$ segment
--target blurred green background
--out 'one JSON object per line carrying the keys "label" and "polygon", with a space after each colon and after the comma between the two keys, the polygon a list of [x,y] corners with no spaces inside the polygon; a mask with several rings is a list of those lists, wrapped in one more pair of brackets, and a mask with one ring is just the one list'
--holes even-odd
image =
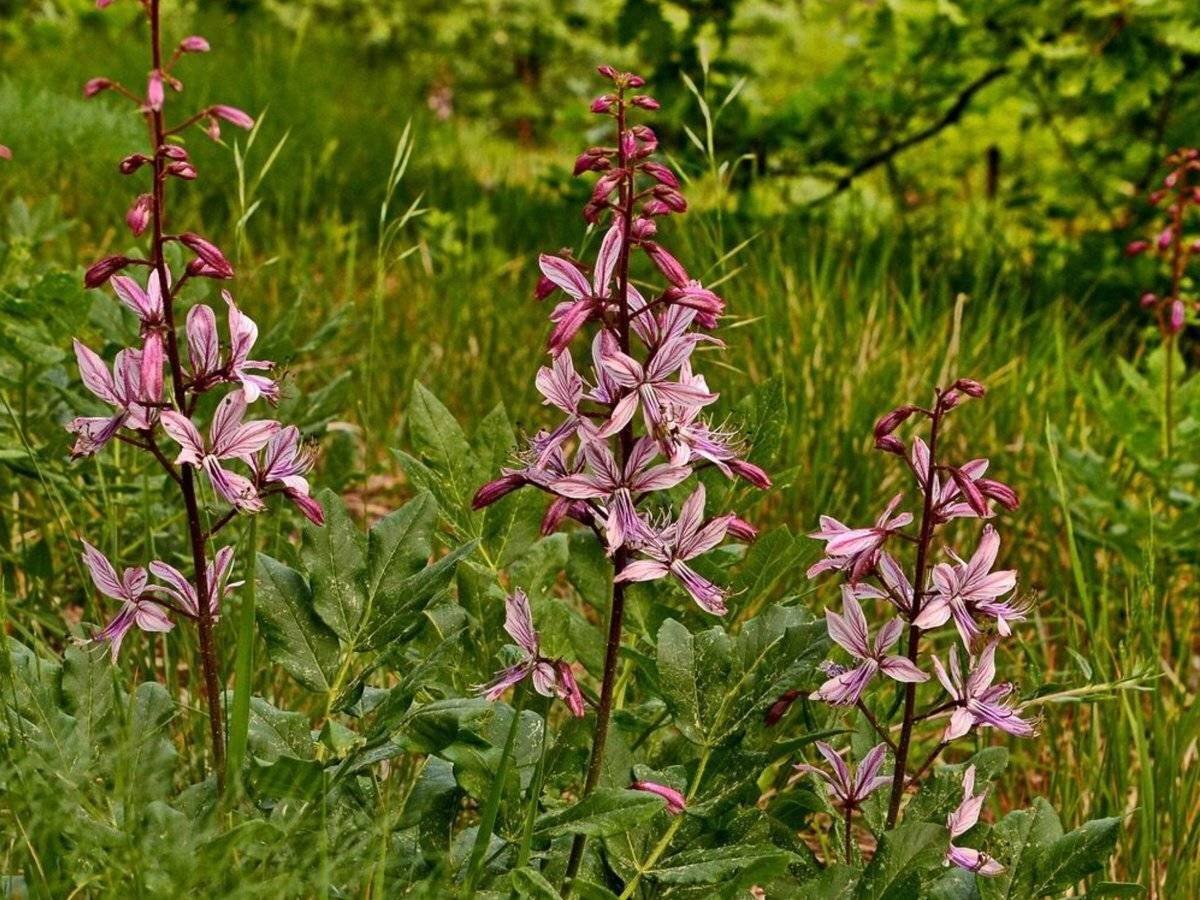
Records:
{"label": "blurred green background", "polygon": [[[1112,874],[1169,897],[1200,893],[1197,694],[1200,652],[1195,581],[1200,390],[1190,383],[1198,347],[1184,335],[1179,449],[1170,461],[1156,456],[1162,359],[1135,298],[1159,278],[1151,260],[1123,261],[1121,247],[1153,226],[1145,198],[1169,149],[1200,142],[1200,5],[1190,0],[838,0],[823,2],[604,0],[393,0],[231,0],[166,4],[168,35],[205,34],[214,52],[182,63],[186,101],[234,103],[261,119],[252,136],[227,127],[223,146],[189,137],[200,180],[174,189],[173,214],[227,246],[238,267],[238,302],[263,325],[265,355],[286,361],[291,411],[323,445],[320,483],[343,492],[369,518],[408,493],[392,457],[412,382],[421,379],[461,418],[474,421],[501,400],[523,429],[542,422],[531,377],[541,363],[546,311],[531,300],[538,252],[577,242],[588,185],[569,176],[574,155],[602,134],[587,109],[601,61],[642,73],[663,105],[653,124],[691,199],[691,213],[669,225],[668,243],[729,300],[729,351],[711,380],[731,402],[765,379],[778,378],[788,403],[773,491],[746,514],[803,532],[825,511],[852,522],[871,517],[891,487],[867,440],[875,416],[960,374],[987,382],[991,398],[963,413],[959,442],[993,457],[993,466],[1025,499],[1006,550],[1038,597],[1038,618],[1012,668],[1025,691],[1081,690],[1046,713],[1044,740],[1025,744],[997,802],[1003,810],[1045,792],[1071,822],[1114,813],[1131,817]],[[69,540],[79,530],[119,531],[137,499],[96,494],[120,459],[70,467],[63,423],[78,396],[67,357],[70,333],[122,335],[112,304],[53,277],[127,246],[121,217],[134,191],[115,163],[138,144],[140,119],[114,96],[83,100],[82,82],[98,74],[139,85],[147,71],[136,4],[119,0],[103,13],[84,0],[0,0],[0,139],[15,155],[0,167],[0,280],[7,308],[0,356],[4,583],[15,634],[42,647],[59,648],[87,604]],[[1134,695],[1106,687],[1137,675],[1155,691]]]}

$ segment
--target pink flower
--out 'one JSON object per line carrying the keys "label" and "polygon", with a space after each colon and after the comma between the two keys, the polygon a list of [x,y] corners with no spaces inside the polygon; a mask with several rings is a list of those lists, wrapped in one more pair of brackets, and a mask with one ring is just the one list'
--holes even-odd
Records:
{"label": "pink flower", "polygon": [[215,315],[210,307],[199,303],[188,312],[186,328],[191,376],[196,390],[201,390],[220,382],[230,382],[238,384],[247,403],[251,403],[262,397],[273,403],[279,400],[279,385],[271,379],[255,373],[272,370],[274,364],[269,361],[249,359],[249,355],[257,340],[258,332],[256,323],[239,309],[228,291],[221,291],[227,306],[230,347],[229,358],[222,364]]}
{"label": "pink flower", "polygon": [[950,832],[951,842],[945,858],[950,863],[965,870],[989,877],[995,876],[1004,871],[1004,867],[988,855],[976,849],[956,847],[952,841],[973,828],[978,820],[986,792],[974,795],[974,787],[976,770],[973,764],[964,772],[963,785],[963,799],[959,806],[947,816],[947,826]]}
{"label": "pink flower", "polygon": [[207,447],[193,421],[172,409],[161,414],[164,430],[182,447],[175,463],[202,469],[218,494],[240,511],[250,513],[260,511],[264,505],[253,482],[246,477],[221,467],[221,461],[237,459],[249,463],[254,453],[262,449],[280,428],[279,422],[268,420],[242,421],[246,411],[246,402],[242,392],[232,392],[220,402],[211,422]]}
{"label": "pink flower", "polygon": [[999,633],[1007,637],[1011,632],[1008,622],[1025,620],[1025,609],[997,598],[1014,590],[1016,585],[1016,574],[1014,570],[991,571],[997,557],[1000,544],[999,535],[992,526],[986,525],[976,551],[968,563],[955,556],[956,565],[941,563],[935,566],[932,574],[933,588],[913,624],[924,631],[943,626],[952,616],[964,645],[969,648],[981,631],[974,621],[979,616],[995,619]]}
{"label": "pink flower", "polygon": [[670,575],[675,578],[701,608],[715,615],[725,615],[727,592],[696,572],[687,562],[711,550],[722,541],[735,517],[727,515],[704,522],[705,489],[701,483],[682,505],[678,519],[656,533],[652,533],[637,544],[636,549],[646,558],[629,563],[614,577],[616,582],[652,581]]}
{"label": "pink flower", "polygon": [[903,624],[899,618],[890,619],[880,630],[872,644],[867,621],[850,585],[842,585],[844,617],[826,608],[827,628],[830,638],[859,662],[856,667],[839,673],[830,678],[812,695],[812,699],[819,700],[835,705],[851,706],[857,703],[866,687],[878,671],[896,681],[906,683],[920,683],[928,680],[929,676],[921,671],[906,657],[887,654],[901,636]]}
{"label": "pink flower", "polygon": [[[164,585],[152,585],[149,590],[172,599],[178,607],[190,615],[198,617],[201,611],[197,592],[193,583],[182,575],[178,569],[162,561],[153,561],[149,567],[151,574],[162,581]],[[222,601],[244,582],[229,582],[228,578],[232,568],[234,549],[230,545],[219,549],[206,568],[207,611],[216,619]]]}
{"label": "pink flower", "polygon": [[825,557],[811,566],[806,572],[808,579],[830,570],[848,572],[851,583],[857,583],[877,562],[880,549],[892,534],[911,523],[912,515],[906,512],[893,516],[893,512],[903,498],[903,494],[898,494],[893,497],[872,527],[852,529],[830,516],[820,516],[820,529],[808,535],[812,538],[825,541]]}
{"label": "pink flower", "polygon": [[489,700],[496,700],[509,688],[529,677],[535,691],[544,697],[557,697],[565,702],[574,716],[581,717],[585,714],[583,699],[569,665],[565,661],[549,659],[541,655],[540,640],[533,623],[529,601],[524,591],[519,588],[506,598],[505,630],[515,642],[520,653],[520,661],[500,672],[493,681],[480,687],[479,691]]}
{"label": "pink flower", "polygon": [[84,386],[99,399],[113,407],[116,411],[109,417],[76,417],[67,428],[78,437],[71,453],[76,458],[94,454],[112,439],[123,426],[139,431],[149,429],[158,416],[157,404],[161,401],[161,360],[158,382],[149,386],[158,390],[153,392],[144,387],[142,352],[134,349],[126,349],[117,353],[111,373],[101,358],[76,339],[74,343],[75,354]]}
{"label": "pink flower", "polygon": [[324,513],[320,503],[310,496],[310,486],[305,476],[312,467],[314,459],[313,452],[301,444],[299,429],[293,425],[284,428],[271,437],[260,454],[251,464],[259,488],[279,487],[282,492],[310,521],[319,526],[324,523]]}
{"label": "pink flower", "polygon": [[911,614],[913,602],[913,588],[902,568],[892,556],[885,551],[881,551],[876,564],[875,571],[881,585],[876,586],[866,582],[860,582],[852,586],[855,597],[859,600],[869,598],[887,600],[906,616]]}
{"label": "pink flower", "polygon": [[994,727],[1018,737],[1029,737],[1035,733],[1034,727],[1020,716],[1012,706],[1004,702],[1014,688],[1008,683],[992,685],[996,672],[994,659],[997,642],[993,640],[987,644],[972,668],[965,676],[960,666],[956,647],[951,647],[949,654],[949,669],[945,668],[936,656],[931,659],[938,679],[952,698],[954,709],[942,740],[948,742],[963,736],[974,727]]}
{"label": "pink flower", "polygon": [[640,780],[632,782],[631,788],[637,790],[655,794],[664,799],[666,806],[666,811],[673,816],[684,812],[686,808],[686,799],[682,793],[670,787],[654,782]]}
{"label": "pink flower", "polygon": [[601,364],[615,383],[625,391],[613,410],[610,419],[599,431],[599,437],[611,437],[627,425],[641,404],[648,434],[656,433],[670,407],[703,406],[716,401],[717,395],[709,392],[703,382],[676,380],[671,379],[682,367],[701,338],[694,334],[680,334],[669,338],[655,349],[645,365],[617,348],[611,348],[602,359]]}
{"label": "pink flower", "polygon": [[164,609],[147,598],[147,573],[143,567],[128,567],[119,578],[108,558],[87,541],[82,541],[84,549],[82,559],[97,589],[105,596],[121,601],[122,605],[116,616],[97,634],[94,640],[110,642],[112,661],[116,661],[121,644],[127,632],[135,625],[143,631],[160,633],[171,630],[173,626]]}
{"label": "pink flower", "polygon": [[151,218],[153,199],[150,194],[141,194],[135,200],[126,215],[126,222],[134,236],[139,236],[145,232]]}
{"label": "pink flower", "polygon": [[880,775],[879,771],[886,757],[886,744],[880,743],[868,752],[859,765],[856,773],[852,774],[846,763],[830,745],[822,741],[816,741],[816,748],[830,765],[830,771],[803,763],[793,766],[798,773],[815,775],[826,783],[829,794],[842,808],[857,809],[874,791],[892,783],[891,775]]}
{"label": "pink flower", "polygon": [[586,279],[577,264],[565,258],[544,254],[539,257],[539,265],[544,276],[558,288],[564,291],[571,299],[558,305],[550,316],[555,325],[548,342],[551,353],[555,355],[562,353],[574,336],[587,321],[598,316],[613,299],[608,295],[622,240],[622,227],[617,223],[608,229],[599,249],[591,285]]}

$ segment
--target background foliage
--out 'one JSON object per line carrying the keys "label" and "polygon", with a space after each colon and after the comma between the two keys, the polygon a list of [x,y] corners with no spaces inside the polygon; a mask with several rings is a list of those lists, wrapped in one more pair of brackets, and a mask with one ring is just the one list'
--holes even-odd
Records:
{"label": "background foliage", "polygon": [[[514,711],[463,697],[494,669],[502,583],[521,575],[551,647],[599,671],[597,566],[564,536],[534,541],[537,510],[509,509],[510,525],[467,513],[465,499],[505,455],[512,433],[540,422],[529,378],[541,360],[542,318],[530,301],[536,254],[573,233],[584,188],[567,177],[596,61],[642,70],[665,103],[663,140],[687,180],[693,209],[670,240],[727,295],[734,318],[722,408],[749,418],[779,487],[742,511],[767,529],[753,560],[728,560],[748,600],[719,634],[688,610],[688,641],[747,644],[763,629],[785,643],[825,601],[800,576],[817,549],[797,537],[828,509],[863,520],[888,493],[881,464],[864,452],[874,416],[940,380],[971,374],[993,389],[988,404],[959,414],[1023,497],[1009,556],[1038,595],[1036,629],[1011,661],[1025,697],[1045,697],[1044,739],[1019,746],[988,803],[1005,841],[1059,835],[1038,796],[1061,811],[1065,830],[1090,818],[1121,817],[1117,854],[1096,881],[1137,882],[1164,897],[1200,893],[1196,545],[1198,531],[1196,344],[1184,334],[1179,451],[1169,465],[1157,460],[1159,359],[1133,300],[1152,272],[1118,257],[1150,216],[1140,199],[1163,153],[1200,133],[1200,9],[1185,0],[823,3],[489,0],[462,3],[242,0],[173,5],[171,29],[210,37],[216,64],[195,69],[188,91],[265,113],[251,139],[191,149],[207,178],[179,192],[176,210],[237,247],[239,298],[264,328],[264,355],[304,361],[290,371],[285,414],[322,443],[319,483],[346,497],[325,534],[288,523],[258,535],[262,645],[251,736],[257,816],[208,833],[187,826],[214,799],[199,780],[203,727],[187,678],[195,650],[178,631],[167,641],[134,641],[118,669],[69,643],[104,617],[75,559],[77,533],[150,556],[172,514],[149,468],[139,486],[115,479],[121,453],[71,466],[62,423],[82,398],[66,351],[72,333],[115,344],[133,337],[107,300],[81,290],[78,262],[124,246],[112,224],[126,191],[113,164],[135,141],[136,117],[79,95],[94,67],[136,83],[147,64],[129,51],[133,9],[97,14],[85,0],[0,1],[0,136],[16,157],[0,170],[0,488],[0,564],[9,643],[5,709],[35,728],[5,722],[5,758],[0,869],[50,893],[119,891],[131,876],[149,893],[192,882],[231,893],[234,875],[196,859],[234,859],[260,873],[265,894],[443,878],[469,849],[469,829]],[[628,704],[617,724],[628,746],[668,708],[678,729],[649,745],[661,781],[681,778],[672,765],[764,772],[793,760],[815,720],[766,734],[754,712],[784,684],[767,680],[722,709],[720,684],[689,692],[675,640],[681,604],[646,595],[636,610]],[[818,801],[791,791],[768,812],[727,821],[761,856],[723,866],[712,853],[668,859],[658,883],[686,887],[743,873],[798,878],[818,848],[772,829],[805,821]],[[663,826],[653,805],[627,819],[596,812],[583,826],[599,836],[632,830],[634,858]],[[519,798],[537,766],[541,716],[525,710],[507,795]],[[565,726],[545,765],[548,786],[582,768],[586,736]],[[327,589],[320,542],[338,540],[354,567],[346,593]],[[418,543],[382,575],[375,549],[406,523]],[[715,810],[777,789],[769,779],[712,789]],[[298,657],[287,633],[299,608],[324,637]],[[380,622],[373,598],[401,584],[407,604]],[[443,458],[433,449],[448,437],[463,453]],[[425,570],[425,556],[462,553]],[[913,854],[938,837],[913,835]],[[772,671],[801,685],[804,671]]]}

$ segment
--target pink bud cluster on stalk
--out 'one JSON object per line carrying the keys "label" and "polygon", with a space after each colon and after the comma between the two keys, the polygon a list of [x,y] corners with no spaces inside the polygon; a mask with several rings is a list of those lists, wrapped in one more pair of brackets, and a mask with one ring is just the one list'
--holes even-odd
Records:
{"label": "pink bud cluster on stalk", "polygon": [[[651,127],[630,121],[635,110],[657,110],[658,102],[642,92],[643,78],[605,65],[598,70],[613,86],[590,105],[593,113],[611,120],[613,144],[588,148],[577,158],[573,173],[598,176],[582,215],[600,234],[599,246],[590,265],[567,254],[540,256],[536,300],[562,297],[550,313],[549,364],[537,373],[536,385],[546,404],[562,415],[558,424],[529,437],[514,463],[476,493],[474,507],[483,508],[518,488],[533,486],[552,497],[542,527],[547,534],[570,518],[592,529],[612,560],[616,571],[605,665],[592,752],[583,793],[594,790],[603,760],[622,625],[626,583],[671,579],[708,613],[725,614],[728,591],[701,575],[689,563],[730,537],[748,542],[756,530],[736,514],[705,515],[705,490],[699,483],[674,514],[665,494],[708,466],[764,489],[771,484],[764,470],[746,460],[736,433],[706,417],[705,410],[718,399],[694,364],[696,348],[724,346],[714,334],[726,306],[721,297],[698,281],[657,238],[659,222],[688,208],[675,173],[653,158],[659,142]],[[630,270],[640,256],[654,290],[634,285]],[[584,342],[590,367],[582,374],[571,349]],[[578,867],[583,842],[577,840],[568,868],[568,881]]]}
{"label": "pink bud cluster on stalk", "polygon": [[[201,123],[211,138],[219,137],[218,119],[249,129],[253,118],[227,105],[208,107],[174,125],[167,125],[165,111],[169,94],[183,90],[174,69],[185,55],[208,51],[209,43],[200,36],[184,37],[168,60],[163,60],[159,0],[141,0],[150,28],[152,66],[143,95],[107,78],[93,78],[84,86],[85,97],[111,91],[134,103],[148,126],[147,151],[128,155],[118,166],[123,175],[148,174],[148,189],[137,194],[125,217],[134,238],[150,234],[146,256],[110,255],[94,263],[84,275],[87,288],[108,287],[140,324],[140,344],[117,351],[111,367],[94,351],[76,339],[75,353],[84,386],[109,410],[103,414],[76,417],[68,426],[75,436],[73,458],[92,456],[115,439],[152,455],[179,490],[187,524],[192,570],[190,578],[162,560],[123,569],[122,575],[101,552],[84,540],[83,559],[99,592],[121,604],[114,618],[94,638],[109,643],[114,661],[130,629],[164,633],[174,627],[173,615],[197,625],[217,780],[224,778],[224,727],[213,630],[222,602],[239,583],[229,580],[235,562],[231,545],[209,552],[219,532],[239,515],[260,512],[271,495],[283,495],[314,523],[323,523],[323,509],[310,495],[306,477],[314,456],[302,443],[298,429],[269,418],[246,419],[250,406],[261,399],[274,405],[280,395],[270,361],[250,358],[259,329],[223,289],[227,339],[223,342],[213,307],[199,302],[188,311],[184,331],[186,356],[181,347],[176,308],[182,287],[192,279],[230,280],[235,271],[219,247],[196,232],[167,232],[167,190],[173,179],[191,181],[197,174],[182,140],[186,129]],[[196,480],[200,475],[228,511],[210,522],[201,512]],[[165,259],[165,247],[174,241],[192,256],[182,272],[172,272]],[[200,424],[202,400],[211,393],[223,393],[205,429]],[[160,442],[164,434],[175,447]]]}
{"label": "pink bud cluster on stalk", "polygon": [[1136,240],[1126,245],[1125,252],[1130,258],[1146,254],[1159,257],[1169,275],[1167,290],[1163,293],[1147,290],[1140,295],[1139,303],[1142,308],[1153,312],[1165,350],[1165,374],[1163,388],[1163,451],[1169,456],[1174,432],[1173,398],[1173,382],[1174,346],[1177,335],[1184,329],[1190,310],[1193,314],[1200,306],[1197,296],[1184,296],[1185,278],[1191,258],[1200,251],[1200,233],[1188,233],[1190,211],[1200,206],[1200,150],[1185,147],[1169,155],[1163,163],[1168,170],[1161,186],[1147,195],[1150,205],[1163,209],[1165,217],[1157,224],[1153,238]]}
{"label": "pink bud cluster on stalk", "polygon": [[[810,698],[862,713],[882,739],[859,767],[871,775],[852,780],[845,762],[829,744],[817,747],[832,767],[831,775],[802,764],[799,772],[816,772],[828,783],[831,797],[846,815],[847,857],[851,854],[849,831],[852,814],[872,791],[891,786],[887,826],[894,826],[906,786],[917,783],[948,745],[980,729],[992,728],[1023,738],[1036,732],[1014,702],[1012,683],[995,683],[998,642],[1012,635],[1012,623],[1025,620],[1029,606],[1017,599],[1017,572],[995,568],[1000,546],[1000,535],[990,521],[1001,510],[1016,510],[1020,501],[1010,486],[987,476],[987,458],[949,464],[939,456],[939,439],[947,416],[965,399],[985,396],[982,384],[962,378],[948,388],[935,390],[932,406],[904,405],[881,417],[874,427],[874,447],[903,461],[920,497],[919,519],[901,509],[906,494],[896,494],[872,525],[853,528],[830,516],[821,516],[819,529],[809,536],[824,543],[825,555],[808,570],[809,579],[828,572],[841,575],[841,613],[826,609],[828,636],[849,658],[849,664],[825,663],[826,680]],[[967,559],[945,545],[945,560],[934,560],[938,529],[955,520],[984,520],[977,543]],[[905,701],[898,729],[876,717],[864,699],[870,687],[901,684]],[[941,730],[929,758],[913,772],[908,765],[915,724],[936,721]],[[973,769],[964,781],[964,802],[950,817],[954,838],[974,825],[984,797],[973,793]],[[998,874],[1002,867],[984,853],[951,846],[948,862],[984,875]],[[945,694],[923,712],[916,711],[917,685],[932,681],[930,670]],[[928,442],[918,433],[905,443],[896,432],[912,420],[927,424]],[[768,724],[776,723],[798,694],[781,697],[767,714]],[[896,543],[913,545],[914,562],[908,571],[893,554]],[[883,613],[882,624],[872,634],[864,604],[872,605]],[[876,775],[888,750],[893,756],[893,775]],[[930,639],[941,643],[944,637],[951,644],[943,653],[930,646]]]}

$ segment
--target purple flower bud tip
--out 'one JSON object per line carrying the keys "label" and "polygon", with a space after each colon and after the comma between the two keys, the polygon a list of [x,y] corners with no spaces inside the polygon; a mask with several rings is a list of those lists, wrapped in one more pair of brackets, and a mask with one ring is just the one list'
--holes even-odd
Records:
{"label": "purple flower bud tip", "polygon": [[731,470],[740,477],[761,490],[765,490],[771,487],[772,481],[766,472],[761,467],[743,460],[733,460],[728,463]]}
{"label": "purple flower bud tip", "polygon": [[1156,245],[1159,250],[1165,250],[1170,247],[1174,239],[1174,231],[1173,227],[1169,226],[1160,232],[1156,240]]}
{"label": "purple flower bud tip", "polygon": [[0,143],[0,158],[7,160],[12,160],[12,153],[9,147]]}
{"label": "purple flower bud tip", "polygon": [[95,77],[86,82],[83,91],[84,98],[90,98],[112,87],[112,83],[110,79],[102,77]]}
{"label": "purple flower bud tip", "polygon": [[1200,253],[1200,238],[1192,242],[1189,248],[1189,253]]}
{"label": "purple flower bud tip", "polygon": [[659,110],[660,104],[655,98],[644,95],[637,95],[632,98],[631,102],[640,108],[648,110]]}
{"label": "purple flower bud tip", "polygon": [[749,522],[742,518],[734,515],[730,520],[727,527],[727,533],[737,539],[747,543],[754,541],[757,537],[759,532],[757,528]]}
{"label": "purple flower bud tip", "polygon": [[646,84],[645,79],[637,75],[629,74],[626,79],[626,86],[634,89],[643,87]]}
{"label": "purple flower bud tip", "polygon": [[655,794],[663,798],[666,803],[666,811],[672,815],[677,815],[686,809],[686,798],[679,791],[664,785],[653,782],[643,781],[635,781],[630,785],[633,789]]}
{"label": "purple flower bud tip", "polygon": [[220,249],[202,237],[192,232],[187,232],[179,235],[178,240],[196,254],[210,272],[194,274],[208,274],[212,277],[223,278],[232,278],[234,273],[232,267]]}
{"label": "purple flower bud tip", "polygon": [[615,102],[615,98],[610,95],[602,95],[594,100],[590,107],[591,112],[599,114],[607,113]]}
{"label": "purple flower bud tip", "polygon": [[130,259],[124,256],[114,255],[102,259],[95,263],[85,272],[84,283],[87,288],[96,288],[104,284],[115,274],[123,269],[131,263]]}
{"label": "purple flower bud tip", "polygon": [[119,168],[121,173],[127,175],[131,174],[143,166],[151,161],[149,157],[141,154],[133,154],[124,158],[120,163]]}
{"label": "purple flower bud tip", "polygon": [[1183,329],[1185,318],[1185,306],[1182,300],[1176,300],[1172,302],[1170,312],[1168,323],[1168,329],[1171,334],[1175,334]]}
{"label": "purple flower bud tip", "polygon": [[254,127],[254,119],[249,115],[238,108],[226,105],[217,105],[210,108],[210,113],[215,116],[226,121],[235,126],[248,130]]}
{"label": "purple flower bud tip", "polygon": [[877,445],[880,439],[890,434],[905,421],[916,411],[916,407],[909,405],[904,405],[893,410],[879,419],[875,424],[873,432]]}
{"label": "purple flower bud tip", "polygon": [[767,727],[771,727],[775,725],[781,720],[797,699],[801,696],[801,692],[797,690],[789,690],[774,701],[764,716],[764,722]]}
{"label": "purple flower bud tip", "polygon": [[146,230],[151,218],[153,199],[150,194],[141,194],[136,199],[126,214],[126,222],[134,236],[140,236]]}
{"label": "purple flower bud tip", "polygon": [[1145,309],[1148,309],[1156,305],[1158,301],[1157,295],[1152,292],[1146,292],[1141,295],[1139,302],[1140,306]]}
{"label": "purple flower bud tip", "polygon": [[1131,257],[1139,255],[1145,252],[1150,246],[1148,242],[1144,240],[1136,240],[1127,245],[1124,252],[1127,257]]}
{"label": "purple flower bud tip", "polygon": [[197,35],[193,35],[184,38],[179,45],[180,52],[187,53],[201,53],[208,52],[210,48],[209,42],[201,36]]}
{"label": "purple flower bud tip", "polygon": [[875,448],[881,451],[902,456],[905,454],[905,444],[893,435],[886,435],[875,440]]}
{"label": "purple flower bud tip", "polygon": [[509,474],[489,482],[478,489],[472,500],[472,507],[475,511],[489,506],[513,491],[527,484],[526,478],[519,474]]}
{"label": "purple flower bud tip", "polygon": [[953,387],[973,398],[982,398],[986,393],[985,387],[979,382],[972,379],[963,378],[957,380]]}
{"label": "purple flower bud tip", "polygon": [[597,72],[602,76],[615,81],[619,75],[617,71],[612,65],[601,65],[597,67]]}

